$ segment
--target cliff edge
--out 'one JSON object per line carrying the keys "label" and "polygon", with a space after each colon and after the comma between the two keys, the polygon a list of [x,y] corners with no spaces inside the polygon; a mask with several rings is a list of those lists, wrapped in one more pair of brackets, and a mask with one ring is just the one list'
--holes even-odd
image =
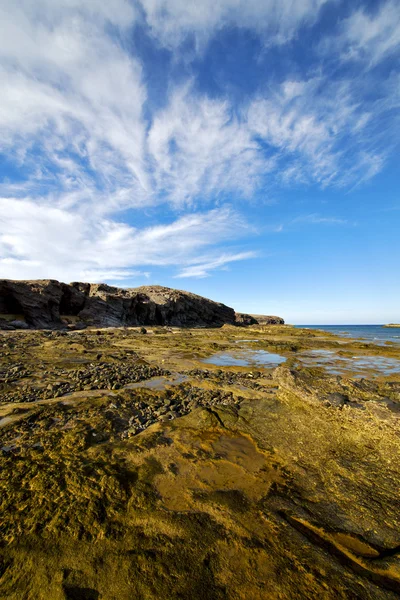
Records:
{"label": "cliff edge", "polygon": [[[137,326],[148,325],[187,327],[219,327],[225,324],[242,325],[257,324],[257,320],[249,315],[235,313],[234,309],[192,293],[160,286],[145,286],[127,289],[113,287],[106,284],[94,284],[78,282],[67,284],[54,280],[19,281],[15,280],[0,280],[0,329],[51,328],[96,326],[102,327]],[[283,324],[283,319],[276,317],[270,317],[270,323]]]}

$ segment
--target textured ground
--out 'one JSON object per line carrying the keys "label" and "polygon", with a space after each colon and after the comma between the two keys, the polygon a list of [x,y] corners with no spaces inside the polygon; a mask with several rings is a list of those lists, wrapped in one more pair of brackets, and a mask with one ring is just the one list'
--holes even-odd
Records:
{"label": "textured ground", "polygon": [[[400,359],[400,348],[390,344],[380,347],[286,327],[254,327],[243,329],[226,326],[218,330],[180,330],[153,329],[145,335],[134,329],[70,332],[4,332],[0,337],[0,505],[1,509],[0,598],[36,600],[285,599],[391,599],[400,597],[400,373],[382,377],[372,368],[363,379],[353,377],[347,366],[342,376],[332,376],[323,368],[302,368],[302,353],[317,349],[333,350],[332,369],[347,355]],[[216,352],[233,352],[246,348],[278,353],[289,360],[277,369],[257,367],[214,367],[201,361]]]}

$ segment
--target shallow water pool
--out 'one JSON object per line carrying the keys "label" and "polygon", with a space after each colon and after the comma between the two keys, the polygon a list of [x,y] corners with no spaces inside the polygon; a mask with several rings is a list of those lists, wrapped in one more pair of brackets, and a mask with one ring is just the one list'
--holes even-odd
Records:
{"label": "shallow water pool", "polygon": [[163,376],[157,377],[139,382],[126,385],[124,389],[130,389],[145,388],[159,390],[164,390],[168,386],[175,386],[179,385],[185,381],[187,377],[182,375],[178,375],[174,377],[167,377]]}
{"label": "shallow water pool", "polygon": [[302,364],[306,366],[320,366],[325,368],[330,374],[337,375],[341,375],[350,372],[356,376],[366,376],[369,372],[373,371],[378,375],[382,375],[387,376],[396,374],[400,374],[400,360],[396,359],[378,356],[362,356],[344,357],[339,355],[333,351],[327,350],[311,350],[302,354],[300,358]]}
{"label": "shallow water pool", "polygon": [[219,366],[251,366],[268,368],[269,367],[274,367],[286,361],[286,358],[280,355],[261,350],[240,350],[229,353],[227,352],[219,352],[204,360],[202,362]]}

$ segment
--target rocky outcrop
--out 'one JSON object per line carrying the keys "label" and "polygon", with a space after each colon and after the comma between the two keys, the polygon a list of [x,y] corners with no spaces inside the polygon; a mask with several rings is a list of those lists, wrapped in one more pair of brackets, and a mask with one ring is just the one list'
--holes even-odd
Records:
{"label": "rocky outcrop", "polygon": [[258,324],[258,321],[252,316],[247,314],[241,313],[235,313],[235,321],[237,325],[247,326],[250,325],[254,325]]}
{"label": "rocky outcrop", "polygon": [[235,324],[244,326],[255,325],[281,325],[285,324],[285,320],[278,316],[256,315],[252,315],[241,313],[235,313]]}
{"label": "rocky outcrop", "polygon": [[0,312],[2,319],[8,322],[7,315],[10,315],[17,320],[23,320],[30,326],[38,328],[44,328],[56,325],[61,324],[60,315],[60,305],[63,294],[63,284],[53,280],[25,281],[0,280]]}
{"label": "rocky outcrop", "polygon": [[53,280],[23,281],[0,280],[0,329],[17,329],[25,325],[34,328],[50,328],[94,326],[103,327],[133,326],[150,325],[186,327],[219,327],[225,324],[247,325],[258,323],[251,315],[236,315],[232,308],[197,295],[187,292],[159,286],[146,286],[128,289],[117,288],[104,284],[93,284],[77,282],[66,284]]}
{"label": "rocky outcrop", "polygon": [[284,325],[285,323],[284,319],[280,317],[276,316],[266,315],[258,315],[252,314],[254,315],[245,315],[248,317],[252,318],[255,322],[256,323],[262,325]]}

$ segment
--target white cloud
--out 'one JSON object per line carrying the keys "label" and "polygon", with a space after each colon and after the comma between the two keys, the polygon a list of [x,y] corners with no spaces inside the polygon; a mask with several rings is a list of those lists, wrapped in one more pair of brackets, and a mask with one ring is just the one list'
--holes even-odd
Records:
{"label": "white cloud", "polygon": [[99,217],[94,213],[91,218],[76,213],[28,200],[0,198],[0,273],[3,278],[52,278],[66,280],[125,280],[148,276],[148,272],[131,268],[137,266],[151,265],[175,267],[185,267],[199,261],[198,256],[205,248],[209,248],[209,270],[232,260],[238,260],[236,253],[233,257],[224,251],[222,260],[217,248],[218,244],[235,239],[246,231],[248,226],[238,214],[228,207],[224,207],[206,212],[186,215],[169,224],[137,229],[126,224]]}
{"label": "white cloud", "polygon": [[324,77],[320,76],[302,81],[287,81],[275,90],[252,101],[249,106],[247,118],[249,126],[255,135],[259,135],[277,156],[277,168],[281,181],[286,184],[318,182],[323,187],[330,185],[345,186],[368,180],[382,169],[389,141],[383,129],[377,132],[372,129],[373,120],[378,120],[388,108],[375,102],[373,117],[365,104],[361,104],[355,97],[353,84],[347,79],[329,82]]}
{"label": "white cloud", "polygon": [[[363,135],[383,109],[376,105],[363,109],[355,98],[353,82],[347,81],[329,84],[323,76],[298,81],[290,79],[251,100],[247,115],[230,101],[199,96],[192,84],[172,88],[165,109],[149,114],[142,65],[108,31],[110,21],[122,31],[135,22],[136,17],[131,4],[123,0],[79,2],[75,0],[49,1],[17,0],[11,4],[0,0],[1,69],[0,149],[30,174],[30,181],[20,184],[5,182],[0,188],[1,193],[20,197],[47,194],[58,206],[109,214],[121,209],[156,205],[167,201],[178,207],[219,200],[228,194],[249,197],[266,182],[272,183],[272,172],[278,166],[280,180],[289,183],[349,184],[372,177],[384,164],[383,152],[365,141]],[[146,9],[153,20],[163,13],[163,24],[154,25],[154,32],[162,39],[163,34],[157,27],[181,27],[192,30],[220,27],[227,22],[251,27],[257,31],[284,28],[288,31],[317,16],[322,0],[295,2],[269,0],[265,3],[222,0],[197,4],[175,0],[165,4],[160,0],[147,0]],[[363,152],[357,148],[357,140],[363,141]],[[338,147],[343,140],[348,152]]]}
{"label": "white cloud", "polygon": [[157,191],[165,194],[173,204],[190,204],[199,197],[212,198],[224,192],[232,192],[249,197],[259,185],[262,174],[266,174],[272,169],[273,161],[264,158],[246,123],[240,122],[234,115],[231,107],[227,101],[210,100],[206,97],[196,97],[189,87],[176,89],[166,109],[156,116],[149,134],[149,150],[154,163],[155,182]]}
{"label": "white cloud", "polygon": [[342,24],[342,30],[340,36],[335,39],[334,43],[342,47],[342,57],[354,60],[366,60],[371,67],[391,54],[400,50],[400,8],[398,0],[388,0],[379,7],[377,11],[368,13],[365,9],[358,9],[347,18]]}
{"label": "white cloud", "polygon": [[282,44],[294,37],[302,25],[313,23],[317,20],[320,9],[328,0],[251,0],[203,0],[199,2],[184,0],[141,0],[147,21],[156,40],[163,45],[170,48],[177,48],[185,39],[189,35],[194,35],[198,47],[204,45],[212,35],[223,28],[232,26],[252,29],[262,36],[266,44]]}
{"label": "white cloud", "polygon": [[49,24],[57,23],[66,17],[74,19],[77,15],[81,15],[90,20],[100,22],[105,21],[122,28],[129,27],[136,17],[136,11],[134,6],[130,0],[108,0],[108,2],[103,2],[103,0],[85,0],[85,2],[78,0],[14,0],[13,4],[6,0],[0,0],[0,10],[4,10],[7,17],[12,14],[20,13],[18,19],[27,22],[42,19],[45,14],[45,21]]}
{"label": "white cloud", "polygon": [[[141,65],[135,58],[126,53],[106,31],[107,22],[119,25],[128,23],[134,18],[130,4],[121,0],[114,0],[110,4],[93,1],[85,4],[69,1],[51,3],[43,0],[38,3],[18,1],[11,5],[0,4],[0,57],[2,66],[0,70],[0,84],[2,91],[0,115],[1,151],[13,152],[16,161],[33,170],[32,178],[37,186],[41,179],[47,186],[51,183],[65,191],[80,192],[80,201],[84,195],[93,196],[99,186],[113,197],[112,208],[118,198],[122,205],[145,203],[149,192],[149,184],[144,162],[144,144],[146,124],[143,118],[143,106],[146,99],[146,91],[142,81]],[[33,168],[40,151],[41,171]],[[87,166],[92,171],[92,177],[88,176]],[[35,153],[30,154],[35,145]]]}
{"label": "white cloud", "polygon": [[318,214],[314,213],[315,214],[311,214],[303,215],[295,218],[290,222],[294,224],[299,223],[319,224],[338,225],[344,225],[349,224],[347,220],[335,217],[323,217]]}
{"label": "white cloud", "polygon": [[211,270],[219,269],[232,262],[250,259],[256,256],[256,252],[241,252],[243,253],[231,254],[223,254],[216,258],[210,258],[201,260],[196,258],[196,264],[191,265],[182,269],[178,275],[175,276],[178,278],[203,278],[209,276]]}

